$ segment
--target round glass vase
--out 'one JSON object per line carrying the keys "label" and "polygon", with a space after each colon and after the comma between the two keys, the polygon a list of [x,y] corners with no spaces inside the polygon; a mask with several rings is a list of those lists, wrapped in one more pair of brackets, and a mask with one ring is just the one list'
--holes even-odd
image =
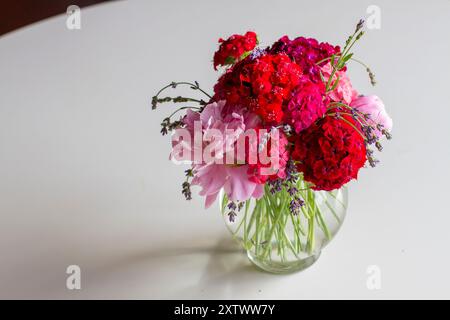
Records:
{"label": "round glass vase", "polygon": [[231,233],[240,243],[246,251],[248,257],[252,263],[261,269],[271,273],[282,274],[295,272],[303,270],[312,265],[319,257],[323,248],[331,241],[338,231],[345,217],[348,200],[347,189],[344,187],[340,189],[331,191],[315,191],[311,189],[299,189],[298,194],[304,202],[297,214],[292,214],[290,210],[290,202],[292,198],[284,188],[280,192],[272,193],[266,185],[264,196],[260,199],[252,199],[243,203],[232,211],[228,206],[229,202],[225,192],[222,196],[221,209],[226,224]]}

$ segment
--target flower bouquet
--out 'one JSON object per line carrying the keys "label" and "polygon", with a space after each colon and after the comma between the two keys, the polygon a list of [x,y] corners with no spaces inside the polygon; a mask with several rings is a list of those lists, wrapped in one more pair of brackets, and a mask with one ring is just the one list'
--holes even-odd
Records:
{"label": "flower bouquet", "polygon": [[[375,167],[374,149],[383,150],[380,140],[383,136],[390,140],[392,123],[379,97],[359,95],[353,87],[346,72],[349,63],[356,62],[367,70],[371,83],[375,84],[374,76],[370,68],[353,56],[351,49],[364,33],[362,19],[342,48],[310,38],[298,37],[291,40],[285,35],[269,47],[261,48],[256,34],[251,32],[222,39],[213,60],[214,69],[221,68],[222,72],[211,95],[199,87],[198,82],[173,82],[161,89],[152,99],[152,109],[163,103],[170,102],[183,105],[162,121],[162,134],[172,133],[172,151],[170,156],[173,161],[190,164],[181,190],[186,199],[191,199],[191,186],[199,186],[207,208],[219,197],[220,209],[231,232],[240,241],[251,261],[263,270],[275,273],[284,273],[302,270],[316,261],[323,247],[330,241],[340,228],[347,208],[347,192],[345,186],[350,180],[357,178],[360,169],[367,164]],[[162,96],[164,91],[186,85],[202,97]],[[183,115],[177,117],[178,111],[185,111]]]}

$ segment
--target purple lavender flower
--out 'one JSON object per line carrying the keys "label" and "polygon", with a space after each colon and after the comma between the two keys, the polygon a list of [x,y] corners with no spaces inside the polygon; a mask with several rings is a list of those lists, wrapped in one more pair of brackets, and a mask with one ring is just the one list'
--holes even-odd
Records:
{"label": "purple lavender flower", "polygon": [[273,194],[274,194],[281,191],[282,189],[282,180],[280,179],[275,179],[277,180],[272,180],[268,181],[269,189],[272,195]]}
{"label": "purple lavender flower", "polygon": [[233,210],[232,211],[236,210],[237,207],[235,203],[233,202],[229,202],[227,206],[229,210]]}
{"label": "purple lavender flower", "polygon": [[298,215],[302,206],[304,205],[304,201],[301,199],[297,197],[294,197],[291,201],[289,207],[290,212],[294,215]]}

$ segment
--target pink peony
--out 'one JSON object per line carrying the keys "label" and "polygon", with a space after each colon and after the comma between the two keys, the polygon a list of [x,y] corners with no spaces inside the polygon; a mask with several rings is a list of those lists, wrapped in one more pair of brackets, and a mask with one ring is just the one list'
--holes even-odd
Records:
{"label": "pink peony", "polygon": [[[181,134],[184,129],[190,132],[192,139],[188,141],[177,141],[173,143],[173,150],[171,156],[177,158],[177,144],[183,143],[191,153],[191,157],[194,161],[193,167],[194,177],[191,184],[200,186],[202,189],[199,194],[206,197],[204,206],[209,207],[216,199],[222,187],[231,201],[245,201],[252,197],[259,198],[263,195],[263,186],[249,180],[248,164],[226,164],[227,154],[234,153],[236,143],[245,130],[254,128],[260,123],[257,116],[247,111],[237,107],[225,106],[226,102],[222,100],[208,104],[201,113],[188,111],[184,120],[185,128],[177,129],[174,135]],[[199,141],[195,141],[196,129],[204,138]],[[202,153],[208,148],[215,151],[211,155]],[[205,139],[205,137],[216,137],[218,133],[222,139]],[[195,157],[196,152],[201,153],[201,160]],[[245,158],[245,155],[240,158]]]}
{"label": "pink peony", "polygon": [[257,198],[261,198],[264,193],[264,185],[253,182],[249,180],[248,172],[248,165],[232,166],[212,163],[214,164],[202,165],[196,165],[193,167],[195,174],[191,184],[200,186],[202,189],[199,194],[206,197],[205,200],[205,207],[208,208],[216,199],[221,189],[223,188],[229,199],[233,201],[246,201],[252,197]]}
{"label": "pink peony", "polygon": [[[392,119],[387,113],[384,105],[380,98],[374,95],[368,96],[360,96],[353,100],[351,104],[352,107],[365,114],[368,114],[372,123],[375,128],[379,125],[382,125],[385,130],[388,131],[392,130],[393,123]],[[381,137],[382,133],[376,128],[375,133],[377,137]]]}
{"label": "pink peony", "polygon": [[[354,98],[356,98],[358,94],[353,88],[351,84],[350,79],[347,77],[346,72],[341,70],[336,72],[333,77],[334,82],[339,76],[339,81],[337,87],[333,91],[329,93],[329,97],[334,101],[340,102],[341,101],[345,102],[346,104],[350,104]],[[321,70],[325,81],[328,81],[331,75],[332,71],[331,63],[328,63],[322,67]]]}

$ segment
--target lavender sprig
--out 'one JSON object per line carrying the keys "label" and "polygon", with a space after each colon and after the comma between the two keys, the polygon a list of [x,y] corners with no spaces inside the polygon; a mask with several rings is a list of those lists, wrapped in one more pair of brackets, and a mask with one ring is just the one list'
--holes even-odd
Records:
{"label": "lavender sprig", "polygon": [[186,169],[185,172],[186,179],[182,184],[182,193],[185,197],[186,200],[191,200],[192,198],[192,193],[190,188],[191,186],[191,182],[190,184],[189,180],[194,177],[195,171],[194,173],[193,169]]}

